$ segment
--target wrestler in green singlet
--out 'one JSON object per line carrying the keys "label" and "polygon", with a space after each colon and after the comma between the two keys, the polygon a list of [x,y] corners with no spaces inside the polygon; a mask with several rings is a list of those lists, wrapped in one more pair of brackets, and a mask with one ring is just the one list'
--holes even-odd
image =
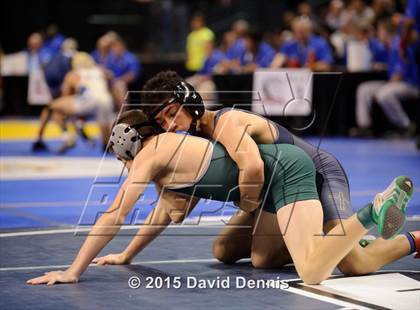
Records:
{"label": "wrestler in green singlet", "polygon": [[[313,162],[306,153],[296,146],[288,144],[264,144],[258,146],[261,156],[264,163],[265,181],[261,196],[262,206],[265,211],[273,213],[285,205],[298,201],[314,199],[319,199],[315,183],[315,168]],[[238,182],[239,171],[236,163],[232,160],[223,146],[219,143],[214,143],[212,158],[203,176],[193,185],[190,184],[186,187],[167,187],[172,191],[202,198],[223,201],[240,201]]]}

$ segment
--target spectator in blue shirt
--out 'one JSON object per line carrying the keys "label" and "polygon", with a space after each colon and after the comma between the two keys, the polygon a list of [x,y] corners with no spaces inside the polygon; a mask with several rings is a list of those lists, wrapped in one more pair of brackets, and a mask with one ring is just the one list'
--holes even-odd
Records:
{"label": "spectator in blue shirt", "polygon": [[419,88],[420,86],[418,73],[416,64],[415,51],[413,44],[408,45],[406,53],[406,60],[399,56],[399,46],[400,38],[398,35],[392,42],[390,54],[388,64],[388,73],[390,81],[403,82],[414,87]]}
{"label": "spectator in blue shirt", "polygon": [[275,55],[274,49],[267,43],[262,40],[262,35],[255,31],[250,31],[245,37],[245,43],[246,51],[240,59],[241,72],[252,72],[259,68],[268,68],[270,65]]}
{"label": "spectator in blue shirt", "polygon": [[[72,63],[73,57],[77,52],[78,45],[76,40],[72,38],[66,38],[62,44],[60,50],[43,68],[46,81],[54,100],[64,95],[68,95],[67,89],[63,95],[63,86],[66,75],[72,70]],[[79,117],[76,119],[71,119],[77,131],[83,139],[93,145],[93,141],[87,134],[85,128],[85,122],[83,117]],[[66,116],[60,120],[60,125],[64,135],[67,135],[68,123]],[[73,144],[64,143],[59,149],[59,153],[63,153],[72,147],[73,147]],[[42,144],[37,146],[42,148]]]}
{"label": "spectator in blue shirt", "polygon": [[372,37],[374,38],[370,38],[368,42],[369,48],[372,54],[373,69],[386,69],[386,65],[388,61],[388,49],[386,45],[380,40],[376,38]]}
{"label": "spectator in blue shirt", "polygon": [[227,58],[231,60],[236,59],[240,59],[246,51],[245,43],[245,39],[241,37],[239,38],[237,38],[231,47],[227,50],[226,54]]}
{"label": "spectator in blue shirt", "polygon": [[311,21],[305,17],[296,17],[292,23],[292,27],[294,39],[285,43],[280,49],[280,53],[284,55],[284,63],[279,65],[286,65],[286,67],[307,67],[312,70],[321,71],[328,71],[331,67],[333,60],[332,51],[327,41],[323,38],[314,34],[313,34]]}
{"label": "spectator in blue shirt", "polygon": [[44,71],[45,77],[53,98],[58,98],[61,94],[61,86],[64,80],[65,76],[72,68],[71,64],[73,56],[77,51],[77,41],[72,38],[66,38],[61,47],[60,52],[55,55],[44,67]]}
{"label": "spectator in blue shirt", "polygon": [[52,59],[60,52],[61,46],[63,43],[65,39],[64,35],[62,35],[59,31],[57,25],[53,24],[48,26],[46,30],[46,34],[43,46],[44,51],[45,49],[46,56],[46,60],[44,61],[48,62]]}
{"label": "spectator in blue shirt", "polygon": [[224,36],[224,41],[233,41],[225,44],[226,48],[225,52],[226,58],[222,63],[220,67],[220,73],[227,73],[229,72],[234,73],[239,71],[240,65],[240,59],[243,58],[246,51],[246,47],[245,36],[249,30],[249,25],[247,21],[243,20],[238,20],[233,23],[230,31],[226,32]]}
{"label": "spectator in blue shirt", "polygon": [[352,135],[370,135],[370,128],[372,124],[372,119],[370,115],[371,106],[375,99],[390,121],[404,134],[411,132],[413,127],[411,121],[401,105],[401,100],[411,97],[418,97],[420,85],[415,56],[415,50],[412,45],[408,45],[406,49],[406,58],[401,57],[399,47],[400,39],[390,21],[388,29],[391,33],[393,38],[390,45],[390,50],[388,60],[388,81],[371,81],[362,83],[357,89],[356,118],[358,128],[352,130]]}
{"label": "spectator in blue shirt", "polygon": [[115,38],[116,39],[117,38],[117,34],[113,31],[109,31],[103,35],[97,40],[96,44],[96,48],[91,54],[92,57],[99,66],[104,67],[106,66],[107,61],[110,51],[111,46]]}
{"label": "spectator in blue shirt", "polygon": [[413,36],[417,38],[415,43],[417,50],[418,54],[420,50],[420,0],[407,0],[405,14],[405,16],[402,22],[401,33],[401,37],[400,41],[399,46],[400,53],[403,58],[406,57],[406,51],[408,43],[411,39],[409,38],[411,33],[413,32],[412,30],[416,31],[418,34]]}
{"label": "spectator in blue shirt", "polygon": [[232,24],[232,29],[231,31],[236,35],[236,39],[232,46],[230,46],[226,53],[227,58],[231,60],[238,59],[240,59],[246,51],[245,41],[245,37],[249,30],[249,25],[247,21],[241,19],[236,21]]}
{"label": "spectator in blue shirt", "polygon": [[390,53],[391,45],[393,39],[395,26],[388,19],[384,19],[379,20],[377,25],[377,29],[376,38],[372,38],[370,46],[372,52],[373,58],[373,69],[383,70],[388,68],[389,57]]}
{"label": "spectator in blue shirt", "polygon": [[214,46],[215,45],[214,40],[213,40],[206,43],[206,51],[208,56],[207,57],[202,68],[198,73],[198,74],[203,75],[210,75],[214,73],[217,73],[217,67],[223,60],[227,59],[227,57],[225,53],[224,53],[219,49]]}
{"label": "spectator in blue shirt", "polygon": [[258,51],[256,57],[256,62],[259,68],[268,68],[270,65],[276,53],[272,46],[266,42],[262,41],[258,47]]}
{"label": "spectator in blue shirt", "polygon": [[120,108],[124,102],[124,98],[127,92],[129,84],[135,82],[139,75],[141,70],[141,66],[139,61],[135,55],[127,51],[125,42],[120,37],[115,38],[111,46],[111,51],[106,62],[106,68],[107,76],[111,82],[112,91],[118,108]]}
{"label": "spectator in blue shirt", "polygon": [[[405,17],[402,22],[401,31],[401,37],[399,45],[399,50],[401,58],[406,58],[407,52],[407,45],[409,41],[413,40],[416,47],[416,58],[417,62],[418,72],[420,72],[420,0],[407,0],[406,3]],[[417,148],[420,149],[420,125],[417,128],[417,135],[416,140]],[[411,35],[414,38],[410,38]]]}
{"label": "spectator in blue shirt", "polygon": [[[386,23],[384,20],[378,22],[377,38],[372,35],[372,30],[370,25],[366,24],[352,24],[352,37],[351,41],[356,41],[365,43],[370,52],[371,56],[371,64],[373,70],[386,70],[387,68],[388,59],[390,44]],[[346,47],[344,57],[344,64],[348,63],[347,62],[347,49]]]}
{"label": "spectator in blue shirt", "polygon": [[200,93],[203,99],[204,103],[207,108],[211,108],[216,102],[217,97],[215,84],[212,79],[212,73],[220,73],[220,70],[222,70],[221,63],[227,59],[225,53],[221,50],[215,47],[215,42],[212,40],[207,42],[206,41],[205,50],[207,57],[201,70],[197,73],[187,79],[188,83],[194,86],[196,90]]}

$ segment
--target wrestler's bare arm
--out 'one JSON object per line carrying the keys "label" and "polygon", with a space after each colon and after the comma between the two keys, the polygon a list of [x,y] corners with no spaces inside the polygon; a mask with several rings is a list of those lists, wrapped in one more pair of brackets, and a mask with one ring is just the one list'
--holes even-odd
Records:
{"label": "wrestler's bare arm", "polygon": [[226,113],[221,116],[218,124],[215,129],[214,134],[215,139],[222,143],[231,157],[237,163],[239,170],[239,185],[241,196],[241,200],[239,206],[244,211],[250,212],[259,207],[259,198],[264,181],[264,165],[259,152],[258,146],[248,132],[251,125],[244,125],[236,113]]}
{"label": "wrestler's bare arm", "polygon": [[159,190],[161,193],[157,205],[148,216],[136,235],[127,247],[122,254],[129,262],[159,235],[161,234],[172,221],[176,223],[182,222],[183,219],[189,214],[199,201],[199,198],[193,197],[184,197],[168,191],[166,190]]}
{"label": "wrestler's bare arm", "polygon": [[138,163],[131,168],[128,176],[119,191],[112,205],[99,219],[93,227],[75,259],[69,268],[65,271],[56,271],[48,273],[43,276],[29,280],[27,284],[47,284],[51,285],[57,282],[68,283],[77,282],[81,275],[92,261],[105,246],[117,234],[127,215],[135,204],[139,197],[143,192],[148,184],[155,176],[158,171],[159,164],[155,162],[155,157],[148,156],[147,152],[140,152],[136,158]]}
{"label": "wrestler's bare arm", "polygon": [[73,70],[69,72],[66,75],[61,87],[61,92],[62,96],[67,96],[72,95],[75,91],[80,80],[80,76]]}

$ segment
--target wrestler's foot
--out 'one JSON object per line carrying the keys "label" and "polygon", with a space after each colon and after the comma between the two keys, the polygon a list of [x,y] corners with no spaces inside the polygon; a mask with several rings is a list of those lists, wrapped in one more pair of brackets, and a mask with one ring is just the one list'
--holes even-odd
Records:
{"label": "wrestler's foot", "polygon": [[34,142],[32,146],[32,150],[33,152],[37,152],[48,151],[48,147],[47,146],[42,140],[37,140],[39,141]]}
{"label": "wrestler's foot", "polygon": [[384,239],[388,239],[392,238],[401,231],[405,223],[406,218],[405,214],[407,205],[413,194],[413,183],[407,176],[399,176],[393,180],[386,190],[376,195],[374,199],[372,208],[371,209],[373,221],[377,224],[377,228],[379,233]]}
{"label": "wrestler's foot", "polygon": [[61,145],[57,151],[59,154],[63,154],[65,153],[76,146],[76,140],[74,139],[68,139]]}
{"label": "wrestler's foot", "polygon": [[96,144],[94,140],[87,134],[86,130],[83,126],[77,129],[79,134],[86,143],[92,147],[95,147]]}

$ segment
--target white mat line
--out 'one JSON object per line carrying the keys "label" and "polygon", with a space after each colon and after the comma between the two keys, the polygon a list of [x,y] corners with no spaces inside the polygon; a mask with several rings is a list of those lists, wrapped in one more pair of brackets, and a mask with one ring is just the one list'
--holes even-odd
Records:
{"label": "white mat line", "polygon": [[[16,202],[6,203],[0,204],[0,209],[25,208],[44,208],[53,207],[83,207],[87,204],[86,200],[84,201],[57,201],[35,202]],[[102,205],[106,207],[109,206],[113,202],[110,200],[106,202],[98,201],[89,201],[86,207],[95,206],[100,206]],[[139,206],[143,204],[149,204],[151,207],[153,203],[157,202],[157,199],[145,199],[137,203]],[[222,204],[224,202],[218,201],[213,202]],[[202,202],[204,204],[204,198]],[[232,205],[233,207],[233,202]]]}
{"label": "white mat line", "polygon": [[[16,232],[4,233],[0,233],[0,238],[21,236],[42,235],[72,233],[76,235],[79,233],[88,232],[91,230],[92,226],[83,226],[82,228],[78,227],[68,228],[63,228],[48,230],[37,230]],[[203,217],[201,220],[199,225],[195,225],[194,218],[189,222],[182,224],[177,224],[171,225],[166,229],[170,229],[177,228],[175,229],[186,228],[190,229],[193,228],[198,228],[202,227],[211,228],[222,228],[226,226],[226,222],[229,220],[230,216],[224,216],[222,217],[217,217],[217,220],[211,218],[213,217]],[[137,230],[143,225],[139,224],[140,225],[125,225],[121,226],[121,230]],[[247,225],[243,227],[248,227]]]}
{"label": "white mat line", "polygon": [[[149,261],[135,262],[130,265],[147,265],[168,264],[174,264],[197,263],[218,262],[218,260],[214,258],[206,258],[202,259],[194,258],[189,259],[169,260],[161,260]],[[16,267],[6,267],[0,268],[0,272],[3,271],[20,271],[31,270],[54,269],[58,269],[67,268],[71,265],[46,265],[44,266],[38,266]],[[103,267],[102,265],[90,264],[89,267]]]}
{"label": "white mat line", "polygon": [[[293,287],[288,287],[287,291],[300,295],[319,300],[330,303],[336,304],[345,307],[339,310],[362,309],[371,309],[358,304],[354,304],[349,301],[349,302],[344,301],[330,297],[325,296],[318,294],[314,292],[305,291],[305,290]],[[381,270],[376,272],[373,276],[376,274],[391,273],[399,273],[403,272],[420,273],[420,271],[408,270]],[[285,280],[288,282],[292,282],[301,281],[300,277],[295,279],[291,279]],[[342,275],[335,275],[329,276],[328,280],[343,276]],[[320,287],[317,285],[308,285],[306,286],[315,288]]]}
{"label": "white mat line", "polygon": [[[11,208],[30,208],[51,207],[84,207],[86,203],[86,201],[50,201],[48,202],[19,202],[5,203],[0,205],[0,209]],[[97,206],[100,205],[106,205],[100,201],[92,201],[90,202],[89,202],[88,206],[93,205]]]}
{"label": "white mat line", "polygon": [[[351,198],[352,196],[359,197],[371,195],[374,195],[381,191],[383,189],[376,189],[378,190],[370,189],[369,190],[351,191],[350,194]],[[412,190],[415,192],[420,192],[420,187],[416,187]]]}
{"label": "white mat line", "polygon": [[[0,209],[25,208],[37,208],[60,207],[85,207],[86,201],[51,201],[47,202],[19,202],[5,203],[0,205]],[[110,206],[111,201],[104,202],[100,201],[89,201],[87,207],[96,206],[106,206],[104,207]],[[151,204],[157,201],[154,199],[147,199],[139,202],[139,204]]]}
{"label": "white mat line", "polygon": [[[82,226],[82,228],[77,226],[70,228],[62,228],[46,230],[32,230],[15,232],[5,233],[0,233],[0,238],[13,237],[23,236],[44,235],[55,234],[72,233],[76,235],[79,233],[88,232],[91,230],[92,226]],[[227,223],[231,216],[210,216],[206,217],[202,217],[199,225],[192,224],[198,219],[193,217],[190,222],[187,222],[183,224],[178,224],[170,225],[168,229],[178,228],[176,229],[185,228],[189,228],[187,229],[204,227],[209,228],[221,228],[225,227]],[[143,225],[139,224],[140,225],[125,225],[121,226],[121,230],[129,230],[138,229]],[[420,215],[415,215],[407,218],[407,222],[413,222],[420,221]],[[248,227],[247,225],[242,227]],[[85,236],[84,234],[80,236]]]}
{"label": "white mat line", "polygon": [[[393,269],[387,270],[383,269],[385,270],[378,270],[374,273],[368,275],[374,275],[380,273],[398,273],[405,272],[416,273],[420,273],[420,271],[418,270],[397,269]],[[327,280],[332,279],[343,276],[343,274],[339,273],[340,274],[335,273],[337,274],[332,274]],[[289,282],[302,281],[300,278],[295,278],[291,279],[286,279],[285,281]],[[287,264],[284,266],[293,266],[293,264]]]}
{"label": "white mat line", "polygon": [[352,309],[369,310],[370,308],[363,307],[359,305],[357,305],[339,300],[332,298],[312,293],[299,289],[293,287],[289,287],[286,291],[289,292],[306,297],[314,299],[332,304],[338,305],[344,307],[344,309]]}
{"label": "white mat line", "polygon": [[[51,207],[83,207],[86,205],[86,201],[47,201],[43,202],[13,202],[0,204],[0,209],[11,208],[28,208]],[[373,195],[379,192],[377,190],[367,190],[363,191],[355,191],[351,192],[351,196],[360,197]],[[92,201],[88,202],[88,206],[92,205],[96,206],[103,205],[108,205],[100,201]],[[141,201],[141,203],[155,202],[155,200],[151,199],[146,201]],[[414,192],[420,192],[420,187],[414,188]],[[214,201],[217,203],[223,203],[218,201]]]}

